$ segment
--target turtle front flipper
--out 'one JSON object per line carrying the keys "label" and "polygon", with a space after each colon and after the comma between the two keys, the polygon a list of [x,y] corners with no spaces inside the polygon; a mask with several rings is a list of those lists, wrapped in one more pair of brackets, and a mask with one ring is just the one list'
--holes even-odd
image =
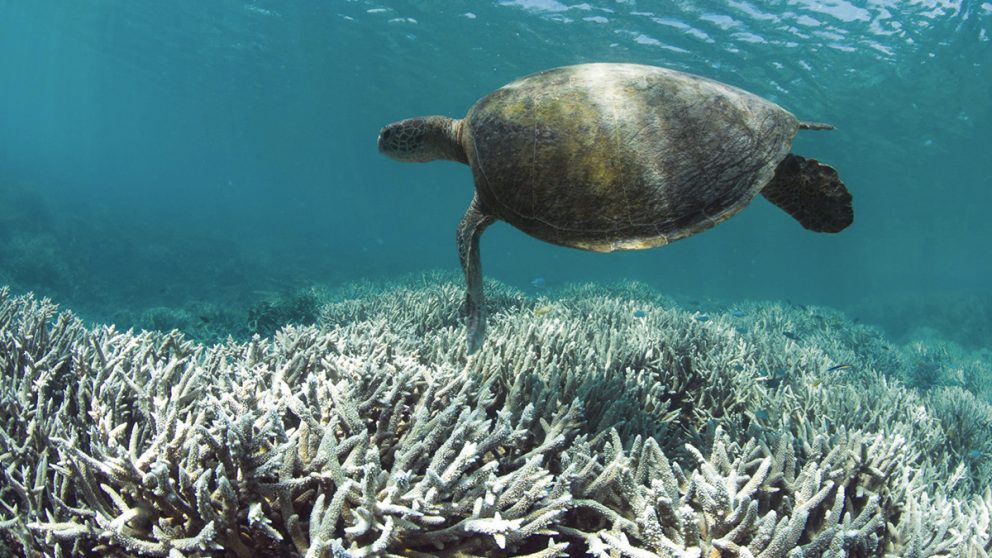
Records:
{"label": "turtle front flipper", "polygon": [[485,337],[486,319],[484,304],[483,279],[479,249],[479,240],[484,229],[496,220],[481,210],[478,198],[474,198],[458,226],[456,237],[461,265],[466,278],[467,288],[465,303],[462,308],[467,330],[467,353],[472,354],[480,347]]}
{"label": "turtle front flipper", "polygon": [[789,153],[777,167],[773,179],[763,188],[762,193],[767,199],[788,213],[807,229],[819,232],[840,232],[853,222],[852,196],[838,177],[836,170],[813,159],[809,159]]}

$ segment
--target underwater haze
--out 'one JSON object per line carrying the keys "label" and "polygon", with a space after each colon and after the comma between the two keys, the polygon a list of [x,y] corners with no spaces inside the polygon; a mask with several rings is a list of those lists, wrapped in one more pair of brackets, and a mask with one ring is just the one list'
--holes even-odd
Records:
{"label": "underwater haze", "polygon": [[[0,0],[0,556],[336,557],[415,556],[568,557],[575,556],[989,558],[992,545],[992,0],[732,0],[714,1],[573,0],[374,1],[358,0]],[[477,99],[520,77],[550,68],[589,62],[624,62],[667,67],[743,88],[833,131],[801,131],[792,151],[834,166],[853,197],[854,222],[837,234],[812,232],[760,195],[732,219],[666,247],[604,254],[554,246],[498,221],[481,237],[485,306],[461,271],[455,230],[473,199],[472,169],[449,161],[407,165],[379,152],[379,131],[392,122],[428,114],[462,118]],[[738,136],[704,170],[678,159],[672,174],[741,172]],[[828,229],[848,223],[841,196],[817,206],[831,209],[802,221]],[[595,216],[650,214],[656,200],[610,207]],[[731,136],[714,133],[653,135],[657,143]],[[513,151],[476,127],[473,144]],[[797,191],[833,188],[826,170]],[[788,207],[791,197],[775,179],[767,196]],[[613,177],[593,152],[583,163],[601,176]],[[486,161],[486,182],[500,186],[500,168]],[[533,171],[566,176],[552,164]]]}
{"label": "underwater haze", "polygon": [[989,155],[992,110],[992,3],[979,1],[857,2],[830,0],[669,2],[529,0],[471,1],[106,1],[0,0],[0,283],[46,295],[90,320],[144,326],[150,308],[250,308],[275,293],[458,267],[453,231],[474,193],[469,168],[450,162],[406,166],[376,152],[377,132],[390,121],[427,114],[461,117],[479,97],[523,75],[556,66],[597,61],[658,65],[713,78],[765,97],[804,119],[832,123],[836,131],[799,134],[793,151],[833,164],[854,196],[855,223],[840,234],[812,234],[762,198],[721,226],[661,249],[601,254],[551,246],[498,222],[481,240],[485,275],[529,292],[579,282],[639,281],[686,301],[759,299],[833,305],[900,335],[914,328],[966,328],[942,334],[985,347],[990,339],[992,160]]}

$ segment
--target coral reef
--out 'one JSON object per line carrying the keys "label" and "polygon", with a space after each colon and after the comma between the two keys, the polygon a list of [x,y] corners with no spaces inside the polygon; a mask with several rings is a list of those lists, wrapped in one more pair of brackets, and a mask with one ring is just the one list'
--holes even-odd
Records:
{"label": "coral reef", "polygon": [[[217,234],[211,225],[205,230],[190,223],[175,224],[176,234],[163,241],[157,223],[160,217],[143,216],[139,207],[116,213],[98,197],[79,200],[53,194],[61,189],[47,183],[17,182],[0,175],[0,285],[8,285],[15,291],[29,290],[71,305],[77,315],[89,322],[114,323],[122,328],[180,330],[202,343],[224,342],[229,335],[244,342],[255,333],[270,337],[284,323],[313,324],[321,304],[307,277],[319,277],[324,281],[339,274],[320,268],[317,262],[300,261],[253,244],[250,248]],[[168,274],[162,275],[163,262],[168,262]]]}
{"label": "coral reef", "polygon": [[138,313],[124,311],[117,314],[115,322],[139,329],[166,331],[178,330],[193,340],[206,344],[223,342],[230,338],[241,341],[246,341],[256,334],[269,338],[280,328],[288,324],[301,325],[315,324],[322,305],[323,296],[317,287],[306,287],[300,289],[276,292],[254,292],[255,301],[246,305],[224,305],[206,302],[189,302],[180,307],[155,306]]}
{"label": "coral reef", "polygon": [[278,329],[288,324],[299,325],[311,325],[315,323],[320,312],[321,300],[320,294],[315,287],[300,289],[290,293],[279,293],[273,294],[255,303],[248,309],[247,316],[248,327],[251,332],[266,337],[273,335]]}
{"label": "coral reef", "polygon": [[463,294],[458,282],[429,277],[388,289],[355,287],[322,309],[317,326],[286,326],[269,337],[205,346],[174,332],[121,332],[110,326],[89,328],[49,302],[0,290],[0,539],[23,555],[82,556],[611,556],[644,557],[989,556],[992,507],[987,458],[973,453],[984,434],[950,423],[990,410],[987,402],[959,387],[923,394],[898,382],[906,359],[879,334],[828,310],[753,303],[703,318],[637,286],[573,287],[559,297],[533,300],[496,283],[488,285],[491,329],[484,349],[467,360],[457,311]]}
{"label": "coral reef", "polygon": [[892,294],[887,297],[875,296],[851,307],[851,311],[868,321],[884,326],[885,330],[898,339],[910,340],[922,337],[928,337],[936,333],[941,337],[949,339],[969,349],[988,348],[992,333],[992,295],[987,288],[975,292],[945,293],[931,293],[923,297],[918,293]]}
{"label": "coral reef", "polygon": [[984,479],[987,484],[992,478],[992,407],[988,403],[977,398],[971,393],[959,387],[943,388],[929,395],[927,405],[938,419],[940,429],[939,446],[937,450],[963,463],[969,473],[967,479]]}
{"label": "coral reef", "polygon": [[72,278],[64,249],[54,231],[54,219],[42,196],[29,185],[0,178],[0,284],[33,285],[47,293],[68,292],[72,287]]}

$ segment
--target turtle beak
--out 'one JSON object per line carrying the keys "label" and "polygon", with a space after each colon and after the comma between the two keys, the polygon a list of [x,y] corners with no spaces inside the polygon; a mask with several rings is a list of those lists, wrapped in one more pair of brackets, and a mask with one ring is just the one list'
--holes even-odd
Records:
{"label": "turtle beak", "polygon": [[380,132],[377,139],[377,146],[380,153],[382,153],[384,149],[383,140],[383,133],[384,133],[386,129],[384,128]]}
{"label": "turtle beak", "polygon": [[391,137],[395,134],[395,129],[394,131],[395,124],[392,124],[385,126],[380,130],[377,140],[377,145],[379,152],[387,155],[391,155],[391,151],[393,151],[389,143]]}

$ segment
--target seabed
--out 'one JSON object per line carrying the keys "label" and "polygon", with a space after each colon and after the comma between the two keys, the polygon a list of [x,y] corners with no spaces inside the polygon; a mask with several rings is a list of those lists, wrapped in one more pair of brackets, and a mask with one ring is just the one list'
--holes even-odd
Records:
{"label": "seabed", "polygon": [[430,275],[416,280],[352,288],[322,297],[315,326],[286,325],[266,337],[204,345],[177,331],[120,331],[113,326],[90,326],[48,301],[0,289],[0,553],[31,556],[605,556],[645,557],[988,556],[992,545],[992,422],[990,362],[951,345],[900,344],[832,309],[752,302],[690,310],[640,284],[570,286],[536,298],[496,282],[488,283],[489,333],[482,350],[467,358],[459,310],[464,290],[457,277]]}

